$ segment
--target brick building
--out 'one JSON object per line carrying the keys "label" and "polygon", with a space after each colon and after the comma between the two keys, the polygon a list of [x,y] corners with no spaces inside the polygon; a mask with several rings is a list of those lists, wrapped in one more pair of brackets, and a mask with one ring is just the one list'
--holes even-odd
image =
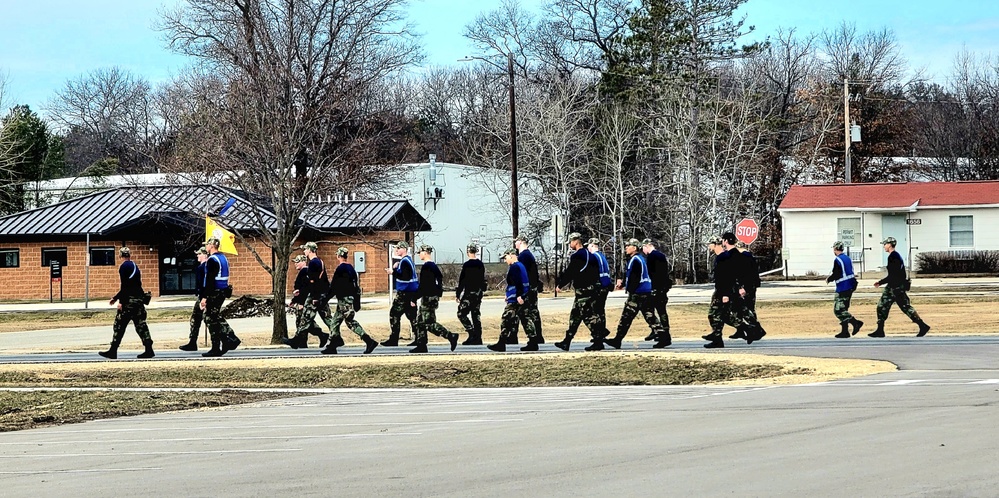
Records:
{"label": "brick building", "polygon": [[[236,201],[231,210],[215,219],[238,235],[236,246],[240,254],[229,257],[235,294],[271,294],[271,276],[260,264],[274,265],[272,252],[260,227],[261,222],[273,224],[277,218],[262,202],[254,202],[243,193],[217,186],[195,185],[191,186],[123,186],[0,218],[0,299],[44,299],[50,296],[50,283],[56,299],[61,294],[66,298],[108,299],[118,291],[118,249],[123,246],[131,247],[133,259],[142,270],[144,288],[155,296],[193,293],[196,259],[193,252],[205,239],[204,213],[215,211],[230,198]],[[371,201],[311,202],[301,220],[302,232],[294,247],[310,240],[320,243],[319,255],[330,265],[335,263],[335,248],[345,245],[351,251],[350,260],[356,265],[364,293],[388,292],[389,279],[383,269],[389,266],[389,244],[399,240],[414,241],[414,232],[431,230],[428,222],[405,200]],[[61,268],[61,282],[51,282],[50,275],[53,260]],[[296,273],[292,264],[289,269],[288,287],[290,291]]]}

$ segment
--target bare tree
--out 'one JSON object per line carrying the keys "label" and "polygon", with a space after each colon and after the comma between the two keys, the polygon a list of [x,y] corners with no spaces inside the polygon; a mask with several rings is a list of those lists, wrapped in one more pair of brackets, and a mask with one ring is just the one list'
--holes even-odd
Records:
{"label": "bare tree", "polygon": [[316,195],[344,194],[392,173],[382,154],[389,145],[391,121],[368,106],[381,81],[420,60],[421,55],[402,13],[403,0],[185,0],[177,9],[163,13],[162,26],[174,50],[198,59],[203,69],[195,75],[193,112],[184,116],[184,126],[178,135],[178,146],[187,152],[210,180],[235,186],[253,198],[257,232],[273,252],[272,262],[253,252],[259,264],[271,274],[274,297],[274,343],[287,336],[284,304],[291,247],[302,228],[298,221]]}

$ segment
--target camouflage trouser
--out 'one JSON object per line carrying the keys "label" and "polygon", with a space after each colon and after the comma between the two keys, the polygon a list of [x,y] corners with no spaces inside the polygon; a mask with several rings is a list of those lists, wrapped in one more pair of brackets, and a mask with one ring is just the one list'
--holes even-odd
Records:
{"label": "camouflage trouser", "polygon": [[190,323],[190,333],[189,337],[191,342],[196,342],[199,335],[204,316],[204,312],[200,306],[200,299],[195,301],[189,323]]}
{"label": "camouflage trouser", "polygon": [[845,323],[853,319],[852,315],[849,311],[853,290],[846,290],[848,291],[837,292],[834,301],[834,314],[841,323]]}
{"label": "camouflage trouser", "polygon": [[457,317],[470,337],[480,337],[482,332],[481,321],[481,314],[480,310],[482,299],[482,291],[465,291],[460,299],[457,312]]}
{"label": "camouflage trouser", "polygon": [[440,297],[432,296],[421,297],[421,301],[416,322],[414,328],[416,335],[417,344],[426,345],[429,332],[441,337],[445,337],[451,333],[442,325],[437,322],[436,317],[436,310],[438,309]]}
{"label": "camouflage trouser", "polygon": [[333,317],[328,302],[321,300],[314,304],[314,300],[310,296],[306,299],[304,307],[301,312],[300,320],[297,321],[297,327],[295,337],[300,337],[304,334],[313,333],[313,335],[318,335],[322,332],[320,327],[316,326],[315,317],[318,315],[332,333],[333,329]]}
{"label": "camouflage trouser", "polygon": [[404,314],[410,322],[415,337],[415,328],[414,323],[417,318],[417,307],[411,306],[411,302],[415,303],[417,299],[416,293],[396,292],[390,308],[389,319],[391,331],[391,338],[398,338],[400,333],[401,323],[401,318]]}
{"label": "camouflage trouser", "polygon": [[[542,327],[540,313],[538,306],[538,292],[534,290],[528,292],[527,298],[525,298],[523,316],[526,318],[520,322],[522,323],[525,333],[528,329],[527,321],[530,321],[533,326],[536,335],[542,335]],[[514,335],[517,333],[514,330]]]}
{"label": "camouflage trouser", "polygon": [[599,317],[594,305],[599,289],[599,284],[595,284],[584,288],[575,290],[575,297],[569,318],[569,327],[567,331],[567,336],[569,339],[573,338],[578,330],[580,323],[585,323],[590,332],[593,339],[602,339],[604,332],[604,328],[600,325]]}
{"label": "camouflage trouser", "polygon": [[594,302],[594,307],[595,311],[598,315],[599,325],[600,330],[604,331],[607,330],[606,325],[606,314],[605,309],[608,296],[611,289],[610,287],[600,287],[597,292]]}
{"label": "camouflage trouser", "polygon": [[747,310],[753,313],[754,317],[756,313],[756,306],[757,288],[751,287],[745,289],[747,293],[743,297],[743,303]]}
{"label": "camouflage trouser", "polygon": [[501,322],[500,343],[504,342],[504,340],[517,332],[519,324],[523,324],[527,337],[531,339],[535,338],[537,334],[532,320],[528,315],[529,308],[525,300],[525,304],[513,303],[507,303],[501,317]]}
{"label": "camouflage trouser", "polygon": [[337,298],[336,310],[332,320],[331,332],[334,337],[339,336],[341,323],[345,323],[354,333],[360,337],[365,336],[365,332],[361,325],[355,319],[354,300],[355,296],[347,296],[342,298]]}
{"label": "camouflage trouser", "polygon": [[653,307],[658,316],[658,320],[665,332],[669,333],[670,329],[669,317],[667,311],[668,297],[668,289],[658,290],[654,289],[651,295],[652,297]]}
{"label": "camouflage trouser", "polygon": [[113,336],[112,343],[113,347],[117,347],[122,340],[127,326],[130,321],[134,324],[136,332],[144,344],[153,344],[146,321],[147,313],[140,297],[131,299],[127,299],[122,304],[121,309],[117,311],[113,326]]}
{"label": "camouflage trouser", "polygon": [[664,333],[664,329],[656,316],[654,306],[654,297],[650,294],[643,294],[631,293],[628,297],[621,315],[620,321],[617,330],[616,338],[621,339],[625,337],[635,317],[641,312],[645,320],[657,337],[662,337]]}
{"label": "camouflage trouser", "polygon": [[886,286],[877,305],[877,319],[880,324],[887,320],[892,303],[897,303],[901,311],[912,321],[917,323],[921,321],[919,315],[911,305],[908,297],[904,289],[900,287],[888,287]]}
{"label": "camouflage trouser", "polygon": [[221,315],[221,309],[225,299],[222,290],[213,290],[209,294],[206,300],[206,306],[204,316],[204,321],[208,328],[212,342],[221,341],[225,338],[231,340],[236,337],[233,331],[225,319]]}
{"label": "camouflage trouser", "polygon": [[712,332],[720,335],[722,329],[726,324],[731,326],[737,328],[755,323],[755,317],[750,310],[746,309],[741,299],[737,297],[730,298],[729,302],[726,303],[722,301],[722,296],[719,292],[715,291],[712,296],[708,314],[708,321],[712,328]]}

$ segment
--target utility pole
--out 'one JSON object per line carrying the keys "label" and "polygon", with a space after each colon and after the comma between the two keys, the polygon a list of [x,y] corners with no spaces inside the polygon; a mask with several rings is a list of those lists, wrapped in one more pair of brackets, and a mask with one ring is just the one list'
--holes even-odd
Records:
{"label": "utility pole", "polygon": [[844,138],[845,156],[845,183],[852,183],[851,160],[850,156],[851,140],[850,111],[849,79],[844,77],[844,124],[845,134]]}
{"label": "utility pole", "polygon": [[519,206],[518,183],[518,160],[515,99],[513,51],[508,54],[509,96],[510,120],[510,138],[511,172],[512,224],[513,238],[519,237]]}

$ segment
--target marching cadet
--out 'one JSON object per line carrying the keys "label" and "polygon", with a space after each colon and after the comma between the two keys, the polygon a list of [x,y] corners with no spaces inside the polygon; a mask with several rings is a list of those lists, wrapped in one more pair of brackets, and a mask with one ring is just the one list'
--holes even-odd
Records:
{"label": "marching cadet", "polygon": [[603,349],[604,329],[600,326],[599,319],[594,304],[600,286],[599,277],[599,265],[595,256],[587,251],[583,246],[581,233],[574,232],[569,235],[569,246],[574,252],[570,257],[570,261],[567,267],[557,279],[556,292],[571,283],[575,291],[575,297],[569,319],[569,327],[563,340],[554,345],[567,352],[581,321],[585,323],[591,334],[591,345],[583,349],[587,351],[597,351]]}
{"label": "marching cadet", "polygon": [[331,287],[332,295],[336,297],[337,301],[336,311],[332,319],[333,325],[328,345],[320,353],[325,354],[337,354],[337,347],[344,345],[340,332],[341,323],[345,323],[366,345],[364,354],[370,354],[379,343],[367,335],[363,328],[355,319],[355,311],[359,309],[360,289],[357,272],[351,264],[347,263],[348,250],[345,246],[337,249],[337,257],[338,265],[335,270],[332,278]]}
{"label": "marching cadet", "polygon": [[220,240],[216,238],[211,238],[204,244],[209,254],[206,264],[204,285],[199,297],[201,298],[201,307],[205,312],[204,319],[210,334],[212,345],[210,350],[201,355],[205,357],[219,357],[229,351],[237,348],[241,342],[227,322],[221,315],[221,308],[226,298],[232,296],[232,289],[229,284],[230,270],[228,261],[224,254],[219,251]]}
{"label": "marching cadet", "polygon": [[886,277],[875,283],[874,287],[885,287],[877,306],[877,316],[878,322],[876,330],[868,335],[872,337],[885,337],[883,328],[892,304],[897,303],[902,312],[919,327],[916,337],[923,337],[932,328],[924,322],[912,306],[906,293],[909,285],[903,260],[895,249],[897,243],[895,238],[889,237],[882,242],[885,251],[888,255],[887,269],[888,273]]}
{"label": "marching cadet", "polygon": [[[734,242],[730,244],[723,234],[723,243],[729,251],[735,250],[746,259],[741,260],[741,273],[739,280],[745,292],[742,296],[742,304],[749,313],[756,318],[756,300],[757,290],[761,285],[758,264],[755,257],[744,242],[740,241]],[[745,339],[745,333],[738,329],[734,334],[729,337],[732,339]],[[732,240],[736,239],[733,233],[731,234]],[[734,258],[737,253],[733,253]]]}
{"label": "marching cadet", "polygon": [[[537,339],[539,344],[545,344],[542,329],[542,322],[538,305],[539,294],[543,289],[543,285],[540,279],[538,267],[536,260],[529,248],[528,239],[523,235],[519,235],[514,242],[514,246],[518,252],[518,261],[523,264],[527,272],[531,288],[525,304],[526,309],[524,313],[533,323]],[[509,344],[518,344],[516,330],[509,339]],[[527,330],[526,323],[523,329]]]}
{"label": "marching cadet", "polygon": [[[647,238],[642,241],[642,251],[645,255],[645,259],[652,283],[652,297],[653,307],[657,314],[660,323],[668,338],[670,335],[670,324],[667,310],[668,298],[668,293],[673,284],[672,274],[670,264],[665,254],[657,250],[652,239]],[[655,333],[651,333],[644,339],[648,341],[657,339]]]}
{"label": "marching cadet", "polygon": [[122,340],[126,328],[129,322],[133,322],[137,334],[141,339],[145,350],[136,357],[142,359],[154,357],[153,344],[146,321],[147,314],[144,305],[145,292],[142,287],[141,273],[138,267],[130,258],[130,250],[127,246],[119,249],[120,257],[124,260],[119,267],[120,288],[117,294],[109,300],[109,304],[114,305],[117,301],[117,311],[113,326],[113,337],[109,349],[98,353],[102,358],[117,359],[117,350]]}
{"label": "marching cadet", "polygon": [[617,288],[627,290],[628,297],[622,313],[615,337],[609,339],[605,339],[605,343],[619,350],[623,341],[637,313],[641,312],[647,323],[658,340],[652,348],[663,348],[671,344],[671,338],[668,332],[665,332],[656,316],[652,296],[653,289],[650,274],[645,259],[639,255],[639,241],[633,238],[626,242],[625,249],[627,254],[630,258],[627,268],[624,282],[617,280]]}
{"label": "marching cadet", "polygon": [[468,244],[467,249],[468,260],[463,264],[456,289],[456,301],[458,305],[457,316],[469,336],[461,345],[482,345],[482,337],[481,314],[480,310],[483,294],[487,287],[485,266],[477,256],[479,248],[474,244]]}
{"label": "marching cadet", "polygon": [[[411,328],[416,320],[419,283],[415,269],[415,264],[407,253],[409,246],[407,242],[401,241],[396,244],[395,254],[402,260],[394,264],[392,268],[386,268],[387,273],[391,274],[395,282],[395,293],[390,310],[389,318],[391,330],[389,338],[382,342],[381,346],[398,346],[402,316],[405,315],[410,322]],[[412,335],[415,337],[415,330]]]}
{"label": "marching cadet", "polygon": [[599,282],[600,284],[594,304],[595,309],[598,314],[601,328],[604,337],[609,336],[609,331],[606,326],[606,304],[608,296],[614,285],[610,275],[609,265],[605,256],[601,251],[601,241],[597,238],[590,238],[587,243],[587,248],[589,252],[595,256],[599,265]]}
{"label": "marching cadet", "polygon": [[[204,315],[203,311],[200,306],[200,300],[196,299],[194,304],[190,321],[190,330],[189,343],[179,346],[179,350],[192,352],[198,350],[197,342]],[[199,265],[195,271],[195,290],[196,296],[199,295],[205,283],[204,280],[208,255],[207,249],[203,246],[198,249],[195,252]]]}
{"label": "marching cadet", "polygon": [[[844,253],[846,247],[840,240],[831,245],[835,256],[831,275],[827,278],[826,283],[834,282],[836,286],[836,296],[834,300],[834,314],[840,322],[842,330],[839,334],[835,335],[836,338],[849,338],[857,333],[863,325],[862,321],[855,319],[849,311],[852,294],[859,285],[854,272],[851,258]],[[852,324],[852,334],[847,328]]]}
{"label": "marching cadet", "polygon": [[508,343],[507,339],[509,335],[516,333],[518,322],[524,325],[528,343],[520,351],[537,351],[539,343],[532,321],[526,316],[527,308],[527,296],[530,291],[530,281],[525,267],[518,259],[518,249],[511,248],[504,252],[504,260],[509,266],[506,280],[505,307],[501,319],[501,329],[500,336],[496,344],[487,346],[491,351],[504,352]]}
{"label": "marching cadet", "polygon": [[742,255],[725,250],[722,237],[713,237],[708,244],[709,250],[715,254],[714,269],[715,289],[710,303],[708,319],[712,329],[711,333],[702,337],[709,343],[704,345],[705,348],[724,348],[722,329],[726,323],[738,329],[743,329],[748,343],[758,340],[766,333],[758,325],[740,306],[740,296],[744,291],[738,280],[741,273]]}
{"label": "marching cadet", "polygon": [[319,348],[325,347],[331,336],[322,331],[314,321],[317,314],[327,326],[332,333],[333,329],[333,319],[328,303],[329,297],[329,278],[323,260],[317,256],[318,244],[310,241],[300,246],[305,256],[308,260],[306,268],[308,280],[304,290],[300,290],[300,294],[306,294],[301,316],[297,323],[296,331],[294,336],[282,341],[293,349],[308,348],[308,337],[310,333],[319,337],[320,341]]}
{"label": "marching cadet", "polygon": [[408,352],[413,353],[428,353],[427,345],[428,341],[428,332],[448,340],[451,352],[455,350],[458,339],[458,334],[452,333],[436,321],[436,311],[439,306],[440,299],[443,294],[442,275],[438,267],[432,260],[433,247],[429,245],[422,245],[419,250],[419,256],[423,263],[420,274],[419,283],[419,293],[421,301],[415,326],[416,340],[415,348]]}
{"label": "marching cadet", "polygon": [[[293,260],[295,267],[298,272],[293,287],[293,296],[290,305],[294,310],[296,315],[295,330],[297,331],[302,325],[302,321],[304,314],[304,309],[309,287],[309,278],[307,265],[308,259],[303,253],[296,256]],[[318,336],[321,332],[314,320],[309,324],[311,334]],[[299,347],[296,343],[294,348]]]}

